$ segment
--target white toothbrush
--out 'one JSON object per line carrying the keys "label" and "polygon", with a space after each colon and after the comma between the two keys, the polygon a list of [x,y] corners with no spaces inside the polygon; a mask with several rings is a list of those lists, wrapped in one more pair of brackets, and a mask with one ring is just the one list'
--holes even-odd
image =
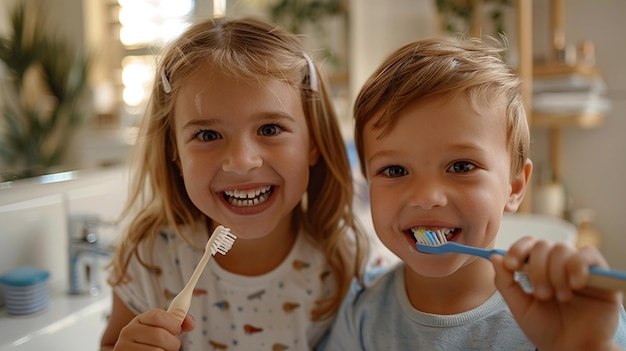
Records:
{"label": "white toothbrush", "polygon": [[[420,229],[414,235],[417,242],[416,249],[422,252],[439,254],[444,253],[462,253],[482,257],[488,260],[491,255],[496,254],[504,255],[506,251],[499,249],[485,249],[464,245],[454,242],[447,242],[446,236],[438,231],[436,233],[431,230]],[[593,266],[589,268],[590,275],[587,284],[587,286],[610,290],[619,290],[626,291],[626,272],[608,269]],[[518,282],[526,292],[531,291],[532,287],[523,272],[515,272],[524,276],[518,276]],[[525,271],[526,267],[525,265],[522,271]]]}
{"label": "white toothbrush", "polygon": [[220,225],[213,231],[206,245],[204,254],[195,269],[192,275],[186,285],[172,301],[167,311],[176,317],[181,324],[186,315],[190,306],[194,288],[209,259],[218,252],[224,255],[230,250],[236,238],[236,236],[229,231],[231,230]]}

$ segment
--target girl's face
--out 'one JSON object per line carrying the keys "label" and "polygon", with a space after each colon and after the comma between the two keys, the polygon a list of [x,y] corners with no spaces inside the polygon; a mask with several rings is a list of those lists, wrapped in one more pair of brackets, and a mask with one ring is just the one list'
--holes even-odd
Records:
{"label": "girl's face", "polygon": [[251,239],[264,237],[280,228],[285,231],[290,229],[292,211],[301,200],[309,182],[309,167],[315,164],[318,156],[317,149],[310,139],[299,90],[282,81],[247,81],[204,69],[194,74],[182,88],[177,96],[174,114],[179,165],[188,195],[192,201],[202,212],[215,221],[228,227],[239,237]]}
{"label": "girl's face", "polygon": [[452,99],[446,96],[438,96],[410,104],[397,114],[397,122],[389,132],[380,137],[380,130],[372,130],[372,120],[364,128],[364,154],[370,190],[372,218],[377,234],[386,246],[421,276],[448,276],[477,258],[466,255],[431,255],[417,252],[412,231],[418,228],[450,231],[449,240],[480,247],[493,247],[503,212],[516,210],[525,184],[524,176],[511,182],[510,177],[511,158],[506,145],[504,107],[473,107],[465,97]]}

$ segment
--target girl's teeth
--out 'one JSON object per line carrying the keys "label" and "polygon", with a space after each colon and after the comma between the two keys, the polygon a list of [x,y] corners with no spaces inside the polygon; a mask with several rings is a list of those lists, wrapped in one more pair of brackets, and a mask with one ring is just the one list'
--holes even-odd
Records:
{"label": "girl's teeth", "polygon": [[234,197],[240,199],[247,199],[245,198],[251,199],[256,197],[263,193],[264,193],[268,192],[271,188],[272,187],[268,185],[268,186],[261,187],[256,189],[246,190],[228,190],[224,192],[227,196],[232,197]]}
{"label": "girl's teeth", "polygon": [[256,189],[248,190],[232,190],[224,191],[225,196],[227,201],[234,206],[244,207],[257,205],[264,202],[268,199],[271,194],[272,187],[268,185]]}

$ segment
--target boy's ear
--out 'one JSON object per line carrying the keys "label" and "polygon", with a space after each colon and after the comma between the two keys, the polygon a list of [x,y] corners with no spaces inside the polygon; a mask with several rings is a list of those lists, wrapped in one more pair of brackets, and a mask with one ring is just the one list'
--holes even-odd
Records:
{"label": "boy's ear", "polygon": [[511,191],[506,202],[504,210],[505,212],[510,213],[516,212],[524,198],[527,187],[529,183],[532,171],[533,165],[531,160],[527,159],[524,164],[522,171],[512,180],[511,185]]}

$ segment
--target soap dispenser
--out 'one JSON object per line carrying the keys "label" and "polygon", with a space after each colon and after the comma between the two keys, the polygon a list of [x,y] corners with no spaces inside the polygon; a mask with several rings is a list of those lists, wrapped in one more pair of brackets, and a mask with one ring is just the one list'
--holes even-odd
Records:
{"label": "soap dispenser", "polygon": [[576,247],[582,247],[589,246],[598,248],[601,243],[601,234],[594,224],[595,216],[595,210],[587,208],[575,210],[572,216],[572,220],[578,229],[578,233]]}

